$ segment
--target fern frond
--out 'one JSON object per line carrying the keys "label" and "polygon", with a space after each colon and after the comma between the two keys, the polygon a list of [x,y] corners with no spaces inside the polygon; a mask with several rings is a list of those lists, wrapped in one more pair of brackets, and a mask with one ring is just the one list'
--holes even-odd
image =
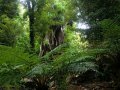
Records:
{"label": "fern frond", "polygon": [[77,63],[79,62],[74,63],[76,62],[72,63],[67,67],[69,73],[80,74],[84,73],[89,70],[96,71],[97,71],[97,67],[96,69],[97,65],[93,62],[81,62]]}
{"label": "fern frond", "polygon": [[43,64],[39,64],[37,65],[31,70],[27,73],[27,76],[32,78],[33,77],[38,77],[50,75],[49,71],[50,72],[51,72],[51,68],[50,65]]}
{"label": "fern frond", "polygon": [[15,86],[20,84],[21,78],[25,77],[25,76],[28,70],[29,71],[32,67],[33,69],[34,64],[35,66],[37,62],[38,64],[38,59],[39,61],[38,57],[35,56],[31,57],[32,56],[27,53],[24,53],[24,51],[18,48],[14,48],[6,46],[0,45],[0,56],[1,54],[0,59],[0,86],[13,85]]}

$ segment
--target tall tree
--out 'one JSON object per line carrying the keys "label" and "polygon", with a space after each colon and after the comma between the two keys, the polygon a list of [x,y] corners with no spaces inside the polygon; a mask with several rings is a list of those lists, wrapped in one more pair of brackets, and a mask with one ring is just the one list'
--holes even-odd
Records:
{"label": "tall tree", "polygon": [[71,22],[71,21],[75,19],[75,11],[73,11],[73,7],[71,7],[71,1],[67,1],[63,0],[59,1],[60,0],[46,0],[46,2],[44,8],[43,7],[42,11],[40,15],[38,10],[36,17],[36,21],[35,26],[37,26],[36,29],[36,31],[37,29],[40,36],[41,46],[41,56],[45,55],[46,53],[47,52],[48,52],[55,48],[64,42],[64,31],[65,27],[70,20],[70,24]]}
{"label": "tall tree", "polygon": [[[35,36],[36,32],[36,26],[35,25],[36,21],[36,17],[39,16],[40,16],[41,10],[43,8],[45,0],[25,0],[24,4],[25,4],[26,7],[27,5],[27,13],[29,20],[29,26],[30,30],[29,34],[30,42],[30,46],[31,50],[35,51],[34,50],[35,48],[35,38],[36,34]],[[37,14],[39,10],[39,14],[37,16]]]}
{"label": "tall tree", "polygon": [[27,1],[28,14],[29,18],[29,22],[30,34],[30,44],[32,49],[34,49],[35,46],[34,41],[35,43],[34,37],[35,39],[35,32],[33,27],[34,23],[34,19],[35,19],[34,15],[35,5],[36,4],[35,0],[27,0],[26,3]]}
{"label": "tall tree", "polygon": [[38,23],[36,24],[42,27],[39,27],[39,32],[43,32],[40,34],[41,42],[41,56],[45,55],[46,53],[47,52],[48,52],[56,47],[62,43],[63,43],[64,36],[63,29],[63,25],[65,24],[64,19],[64,9],[62,9],[62,7],[58,5],[55,2],[51,3],[46,3],[45,7],[44,7],[40,17],[36,17],[38,18],[37,20],[38,22],[41,21],[41,24]]}

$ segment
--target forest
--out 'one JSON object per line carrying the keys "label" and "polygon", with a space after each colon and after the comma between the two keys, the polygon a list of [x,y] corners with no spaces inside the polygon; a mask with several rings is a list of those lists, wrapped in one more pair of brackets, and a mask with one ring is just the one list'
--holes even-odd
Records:
{"label": "forest", "polygon": [[0,0],[0,90],[120,90],[120,36],[120,0]]}

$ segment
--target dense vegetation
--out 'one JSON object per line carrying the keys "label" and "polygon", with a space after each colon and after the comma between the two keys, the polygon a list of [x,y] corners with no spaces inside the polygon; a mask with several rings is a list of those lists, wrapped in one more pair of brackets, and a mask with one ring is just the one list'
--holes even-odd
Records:
{"label": "dense vegetation", "polygon": [[[111,90],[120,90],[120,65],[119,67],[120,61],[119,62],[120,54],[120,0],[59,0],[0,0],[0,89],[5,88],[5,90],[9,90],[14,87],[16,90],[20,88],[27,90],[46,90],[55,88],[55,90],[68,90],[68,87],[71,85],[81,86],[82,84],[99,82],[100,83],[107,82],[112,88]],[[86,25],[86,29],[76,28],[79,23]],[[97,87],[90,89],[89,87],[87,90],[108,90],[103,88],[95,89]],[[76,90],[75,88],[70,90]],[[80,89],[85,90],[87,89]]]}

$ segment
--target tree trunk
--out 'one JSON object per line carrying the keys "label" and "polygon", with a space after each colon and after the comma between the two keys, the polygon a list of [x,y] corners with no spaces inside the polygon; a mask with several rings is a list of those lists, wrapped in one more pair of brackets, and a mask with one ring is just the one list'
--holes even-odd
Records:
{"label": "tree trunk", "polygon": [[35,39],[34,41],[35,34],[34,27],[33,29],[34,21],[34,9],[35,5],[33,1],[27,0],[28,11],[29,15],[28,13],[29,17],[29,21],[30,33],[29,38],[30,36],[30,44],[31,50],[34,50],[35,44],[34,43]]}
{"label": "tree trunk", "polygon": [[[41,50],[39,55],[42,56],[43,56],[48,52],[52,50],[64,42],[64,34],[63,30],[62,25],[55,25],[51,26],[52,31],[48,36],[47,34],[44,40],[48,39],[47,40],[49,41],[47,44],[43,42],[41,44]],[[46,38],[46,37],[47,37],[48,38]]]}
{"label": "tree trunk", "polygon": [[55,48],[64,42],[64,34],[62,25],[52,25],[51,28],[53,31],[50,37],[52,38],[49,38],[50,45],[53,50]]}

